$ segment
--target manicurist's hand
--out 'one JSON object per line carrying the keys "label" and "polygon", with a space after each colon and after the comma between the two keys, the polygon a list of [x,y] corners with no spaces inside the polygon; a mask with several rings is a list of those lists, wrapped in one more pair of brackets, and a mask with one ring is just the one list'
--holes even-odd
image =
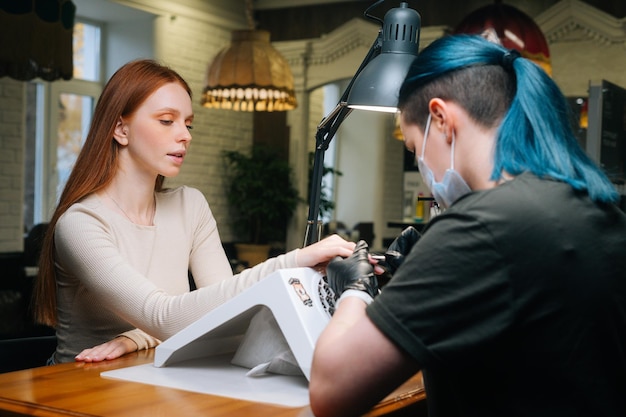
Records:
{"label": "manicurist's hand", "polygon": [[75,361],[86,362],[98,362],[115,359],[124,355],[124,354],[136,351],[138,348],[135,342],[128,338],[123,336],[120,336],[110,341],[94,347],[84,350],[75,357]]}
{"label": "manicurist's hand", "polygon": [[361,240],[357,244],[352,255],[345,259],[335,259],[329,264],[327,269],[329,285],[336,295],[341,296],[346,290],[353,290],[366,293],[370,298],[370,302],[378,293],[378,285],[373,266],[369,258],[367,242]]}
{"label": "manicurist's hand", "polygon": [[352,254],[356,244],[353,242],[349,242],[337,235],[332,235],[313,244],[300,249],[297,254],[297,262],[300,267],[311,267],[317,269],[320,273],[325,273],[325,268],[329,261],[338,256],[343,258],[348,257]]}
{"label": "manicurist's hand", "polygon": [[387,270],[392,276],[400,266],[415,244],[421,238],[421,234],[413,227],[409,226],[392,242],[385,254]]}

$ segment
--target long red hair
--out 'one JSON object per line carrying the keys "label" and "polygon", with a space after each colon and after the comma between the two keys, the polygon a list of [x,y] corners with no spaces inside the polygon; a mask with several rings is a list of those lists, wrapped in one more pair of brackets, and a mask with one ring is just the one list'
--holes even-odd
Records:
{"label": "long red hair", "polygon": [[[120,68],[106,84],[96,106],[88,135],[65,186],[57,206],[50,220],[43,243],[39,264],[39,271],[33,294],[33,309],[35,321],[50,326],[55,326],[57,322],[57,303],[56,294],[54,232],[57,221],[72,205],[88,195],[104,188],[111,182],[117,172],[120,145],[113,137],[116,124],[121,117],[131,117],[143,102],[155,91],[162,86],[169,83],[178,83],[185,88],[191,97],[191,90],[185,80],[175,71],[152,60],[137,60],[128,63]],[[155,191],[161,191],[165,177],[159,175],[155,181]]]}

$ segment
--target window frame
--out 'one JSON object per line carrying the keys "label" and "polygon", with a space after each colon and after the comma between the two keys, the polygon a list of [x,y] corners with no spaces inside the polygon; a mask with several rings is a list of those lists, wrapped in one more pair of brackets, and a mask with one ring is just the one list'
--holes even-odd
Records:
{"label": "window frame", "polygon": [[[62,94],[72,94],[91,97],[92,101],[89,117],[89,125],[97,101],[103,89],[105,58],[104,54],[105,24],[89,19],[77,18],[75,22],[98,27],[100,31],[98,40],[99,44],[97,58],[98,78],[93,81],[75,78],[65,81],[45,82],[39,79],[30,82],[36,84],[36,103],[32,103],[35,107],[35,149],[26,149],[26,152],[33,152],[34,167],[25,166],[25,169],[33,169],[32,184],[25,184],[25,188],[32,187],[33,191],[32,202],[25,197],[24,205],[32,205],[32,218],[23,220],[27,229],[37,224],[48,222],[60,197],[57,193],[58,177],[57,155],[58,147],[58,137],[56,133],[59,125],[58,110],[58,104]],[[89,126],[83,126],[84,132],[81,138],[84,142]]]}

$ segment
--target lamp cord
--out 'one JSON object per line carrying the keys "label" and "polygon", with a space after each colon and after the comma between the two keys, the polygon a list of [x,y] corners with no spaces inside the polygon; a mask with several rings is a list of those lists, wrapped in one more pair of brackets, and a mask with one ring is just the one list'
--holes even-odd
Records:
{"label": "lamp cord", "polygon": [[246,17],[249,29],[254,30],[256,26],[254,19],[253,10],[253,0],[246,0]]}
{"label": "lamp cord", "polygon": [[366,9],[363,16],[371,20],[378,22],[382,25],[384,23],[382,19],[376,16],[370,14],[371,10],[375,9],[377,7],[386,0],[378,0],[377,2],[371,5]]}

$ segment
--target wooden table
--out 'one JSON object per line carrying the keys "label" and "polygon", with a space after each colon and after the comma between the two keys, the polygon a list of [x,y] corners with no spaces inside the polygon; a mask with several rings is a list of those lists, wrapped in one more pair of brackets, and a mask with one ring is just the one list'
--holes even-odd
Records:
{"label": "wooden table", "polygon": [[[181,390],[101,377],[101,372],[153,362],[154,350],[149,350],[129,354],[117,360],[91,364],[81,363],[70,363],[0,374],[0,415],[31,415],[43,417],[54,416],[100,416],[104,417],[179,416],[207,416],[211,417],[234,416],[248,417],[255,416],[301,417],[313,416],[309,407],[289,408],[185,391]],[[368,413],[368,417],[380,416],[422,404],[425,398],[421,374],[417,374],[381,402]]]}

